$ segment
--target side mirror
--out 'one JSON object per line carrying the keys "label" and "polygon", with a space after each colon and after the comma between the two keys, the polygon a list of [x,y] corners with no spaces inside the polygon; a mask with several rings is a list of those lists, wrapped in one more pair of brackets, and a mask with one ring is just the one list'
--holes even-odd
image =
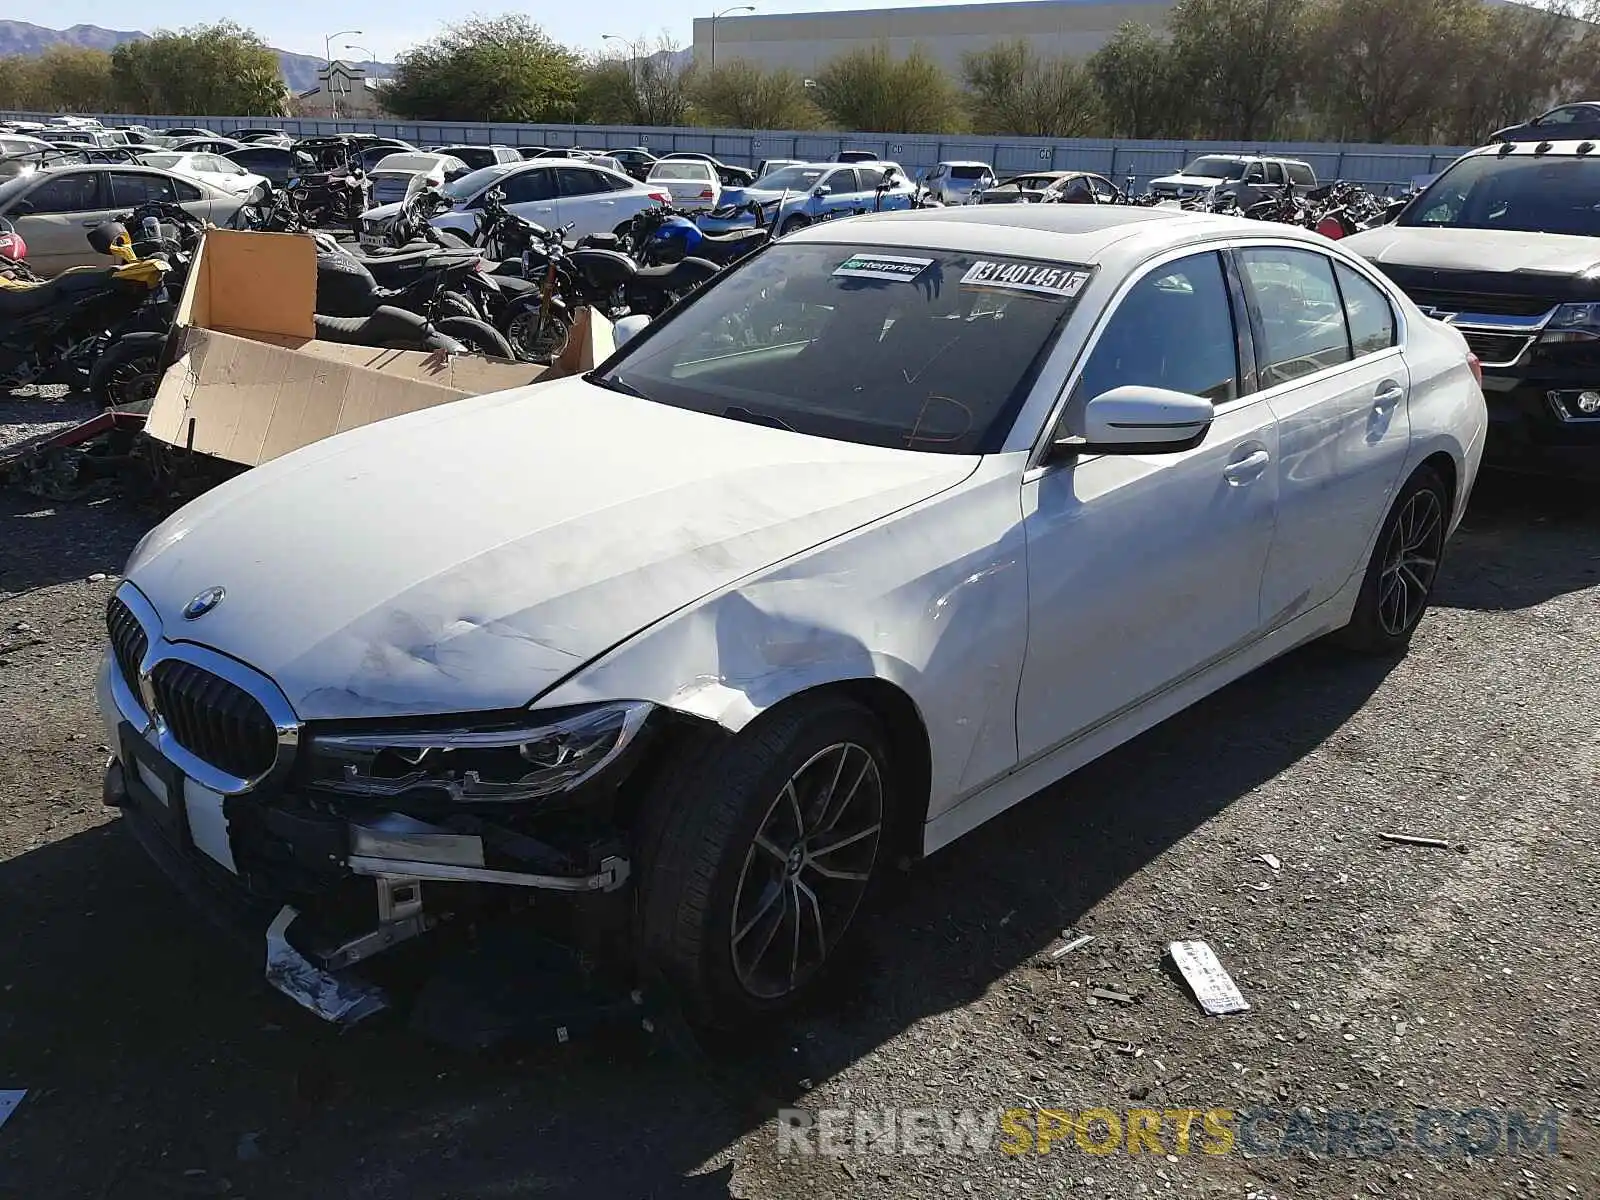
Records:
{"label": "side mirror", "polygon": [[631,314],[620,319],[613,325],[613,341],[615,348],[619,349],[645,329],[651,322],[651,316],[643,314]]}
{"label": "side mirror", "polygon": [[1084,409],[1084,437],[1059,439],[1054,443],[1057,454],[1134,454],[1175,453],[1194,448],[1202,443],[1215,414],[1212,403],[1202,397],[1166,389],[1139,385],[1123,385],[1091,398]]}
{"label": "side mirror", "polygon": [[832,193],[832,186],[822,185],[818,185],[811,193],[814,198],[822,198]]}

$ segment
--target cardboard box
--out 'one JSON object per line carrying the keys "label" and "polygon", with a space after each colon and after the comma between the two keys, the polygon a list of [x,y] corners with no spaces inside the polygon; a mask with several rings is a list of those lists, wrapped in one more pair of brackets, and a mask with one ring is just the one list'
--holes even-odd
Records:
{"label": "cardboard box", "polygon": [[311,236],[210,229],[202,236],[178,310],[169,351],[175,355],[159,386],[144,432],[160,441],[251,467],[336,433],[421,408],[591,369],[614,349],[610,322],[589,310],[579,310],[567,351],[549,368],[466,355],[389,350],[315,340],[316,248]]}

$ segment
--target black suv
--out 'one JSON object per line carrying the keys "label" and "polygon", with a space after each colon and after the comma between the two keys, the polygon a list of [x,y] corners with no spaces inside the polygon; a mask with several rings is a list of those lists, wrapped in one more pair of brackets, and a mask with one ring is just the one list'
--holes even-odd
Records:
{"label": "black suv", "polygon": [[1485,458],[1496,465],[1600,480],[1600,145],[1592,141],[1504,143],[1475,150],[1459,159],[1406,205],[1392,224],[1351,236],[1341,243],[1363,255],[1396,282],[1428,315],[1455,324],[1482,365],[1484,391],[1491,423]]}

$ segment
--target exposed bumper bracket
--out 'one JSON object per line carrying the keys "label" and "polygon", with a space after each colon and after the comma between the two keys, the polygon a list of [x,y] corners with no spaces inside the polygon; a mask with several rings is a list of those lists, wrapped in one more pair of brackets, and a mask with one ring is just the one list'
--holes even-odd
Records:
{"label": "exposed bumper bracket", "polygon": [[388,1007],[387,997],[382,990],[361,980],[338,976],[315,965],[287,941],[287,930],[299,914],[294,907],[285,904],[266,931],[266,954],[265,977],[269,984],[324,1020],[341,1025],[353,1024]]}
{"label": "exposed bumper bracket", "polygon": [[598,871],[592,875],[568,876],[523,873],[445,863],[396,860],[353,855],[347,859],[347,866],[353,874],[376,877],[407,876],[417,879],[490,883],[564,892],[606,892],[615,890],[625,883],[630,873],[630,860],[620,856],[609,856],[601,860]]}

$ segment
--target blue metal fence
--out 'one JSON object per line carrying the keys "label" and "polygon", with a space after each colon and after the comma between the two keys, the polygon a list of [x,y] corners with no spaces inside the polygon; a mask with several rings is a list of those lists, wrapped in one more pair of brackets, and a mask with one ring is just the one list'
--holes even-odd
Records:
{"label": "blue metal fence", "polygon": [[[659,155],[676,150],[704,151],[733,164],[752,166],[767,158],[828,160],[841,149],[866,149],[915,173],[944,160],[965,159],[991,162],[1000,173],[1040,169],[1079,169],[1099,172],[1120,183],[1130,175],[1141,189],[1151,178],[1175,172],[1198,153],[1244,151],[1305,160],[1322,180],[1344,179],[1378,189],[1405,188],[1416,178],[1436,174],[1466,148],[1298,142],[1228,143],[1188,140],[1064,139],[799,131],[769,131],[664,127],[422,122],[113,114],[100,117],[107,124],[202,127],[221,133],[249,127],[275,126],[297,135],[368,132],[426,146],[456,143],[501,143],[516,146],[611,148],[638,145]],[[0,119],[46,120],[55,114],[3,113]]]}

